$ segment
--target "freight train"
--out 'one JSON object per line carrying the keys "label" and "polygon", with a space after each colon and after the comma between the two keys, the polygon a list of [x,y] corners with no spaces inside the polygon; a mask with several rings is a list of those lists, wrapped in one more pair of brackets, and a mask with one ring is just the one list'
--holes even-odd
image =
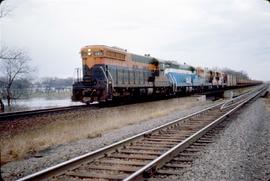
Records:
{"label": "freight train", "polygon": [[80,101],[88,104],[96,101],[99,102],[106,102],[121,98],[130,98],[148,96],[170,96],[190,92],[202,92],[208,90],[219,89],[227,87],[243,86],[259,84],[261,82],[251,80],[246,77],[241,76],[231,73],[227,73],[198,67],[196,68],[190,65],[184,64],[180,64],[174,61],[163,60],[153,57],[148,54],[143,56],[127,52],[126,50],[115,47],[111,47],[103,45],[93,45],[83,47],[80,52],[82,59],[82,79],[73,83],[72,101]]}

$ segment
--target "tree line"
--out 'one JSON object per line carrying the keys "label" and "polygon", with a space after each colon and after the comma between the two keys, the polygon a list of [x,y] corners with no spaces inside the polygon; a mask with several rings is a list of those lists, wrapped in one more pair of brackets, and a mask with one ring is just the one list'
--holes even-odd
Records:
{"label": "tree line", "polygon": [[12,83],[10,87],[8,84],[7,77],[3,76],[1,77],[0,78],[0,97],[5,98],[3,99],[8,99],[8,95],[9,96],[13,99],[18,99],[26,96],[27,95],[31,95],[31,93],[35,92],[48,93],[56,91],[60,91],[66,89],[71,89],[73,82],[73,78],[66,78],[48,77],[42,78],[38,80],[34,80],[27,77],[15,79]]}

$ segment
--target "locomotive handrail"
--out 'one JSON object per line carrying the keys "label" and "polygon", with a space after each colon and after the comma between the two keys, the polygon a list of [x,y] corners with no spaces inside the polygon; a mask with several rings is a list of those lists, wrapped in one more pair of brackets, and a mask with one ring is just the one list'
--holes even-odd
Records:
{"label": "locomotive handrail", "polygon": [[173,78],[175,82],[176,87],[178,87],[178,84],[176,79],[175,76],[172,75]]}
{"label": "locomotive handrail", "polygon": [[171,74],[168,74],[171,80],[172,80],[173,85],[173,89],[174,93],[176,90],[175,90],[177,87],[175,80],[173,79]]}
{"label": "locomotive handrail", "polygon": [[172,79],[170,74],[168,74],[169,79],[171,80],[172,84],[174,84],[174,81]]}
{"label": "locomotive handrail", "polygon": [[114,81],[112,76],[109,70],[107,70],[108,74],[110,77],[112,81],[112,87],[114,87]]}
{"label": "locomotive handrail", "polygon": [[108,92],[109,87],[108,82],[108,78],[103,67],[102,66],[98,67],[101,69],[106,79],[106,92]]}

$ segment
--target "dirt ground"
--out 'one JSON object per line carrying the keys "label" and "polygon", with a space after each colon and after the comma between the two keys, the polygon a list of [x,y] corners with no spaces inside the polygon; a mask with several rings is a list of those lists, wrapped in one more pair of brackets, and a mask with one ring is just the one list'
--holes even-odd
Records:
{"label": "dirt ground", "polygon": [[39,151],[53,146],[67,143],[85,138],[91,138],[100,137],[105,133],[111,130],[123,127],[124,126],[142,122],[148,119],[164,116],[176,111],[192,108],[193,106],[208,103],[198,99],[198,97],[184,97],[182,98],[177,98],[152,102],[143,103],[114,107],[95,109],[91,109],[91,108],[78,111],[71,111],[64,114],[55,114],[22,119],[14,121],[12,124],[8,123],[1,123],[0,128],[1,160],[1,165],[11,161],[21,159],[29,155],[33,155]]}

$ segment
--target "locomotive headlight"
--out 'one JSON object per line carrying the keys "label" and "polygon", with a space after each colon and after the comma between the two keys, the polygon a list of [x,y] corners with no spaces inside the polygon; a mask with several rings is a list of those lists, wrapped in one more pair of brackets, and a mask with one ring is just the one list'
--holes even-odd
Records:
{"label": "locomotive headlight", "polygon": [[86,50],[89,52],[87,53],[90,57],[91,53],[91,49]]}

